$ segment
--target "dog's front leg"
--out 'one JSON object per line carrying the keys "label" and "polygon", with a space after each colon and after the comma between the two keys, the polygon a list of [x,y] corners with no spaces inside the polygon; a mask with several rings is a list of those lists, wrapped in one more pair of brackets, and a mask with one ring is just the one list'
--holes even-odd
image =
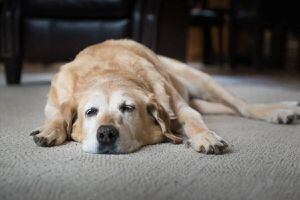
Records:
{"label": "dog's front leg", "polygon": [[46,119],[43,126],[38,130],[32,132],[31,135],[32,136],[34,141],[38,146],[47,147],[58,145],[59,145],[66,141],[67,137],[67,125],[62,114],[60,109],[50,104],[49,99],[48,100],[47,104],[45,108],[45,113]]}
{"label": "dog's front leg", "polygon": [[190,145],[197,151],[200,152],[210,154],[217,154],[222,153],[224,149],[228,146],[227,144],[222,138],[212,131],[208,129],[208,128],[205,124],[200,113],[199,113],[195,110],[184,103],[179,103],[182,105],[178,105],[177,114],[178,120],[182,125],[185,134],[188,136]]}
{"label": "dog's front leg", "polygon": [[45,107],[45,116],[46,118],[43,126],[38,130],[31,133],[33,137],[34,142],[39,146],[47,147],[52,146],[59,145],[65,142],[67,138],[67,133],[71,134],[72,129],[72,125],[75,115],[76,117],[75,104],[73,98],[73,77],[71,73],[66,70],[62,70],[58,75],[54,77],[52,82],[50,91],[48,97],[47,103]]}
{"label": "dog's front leg", "polygon": [[66,126],[67,126],[63,117],[62,114],[59,109],[49,103],[49,98],[46,106],[45,111],[46,119],[43,126],[39,129],[35,131],[34,131],[29,135],[33,136],[34,141],[38,146],[47,147],[58,145],[62,144],[67,139]]}
{"label": "dog's front leg", "polygon": [[170,93],[172,105],[175,111],[176,116],[178,121],[181,125],[184,133],[186,134],[189,139],[188,141],[190,144],[196,151],[208,154],[218,154],[223,152],[229,145],[219,136],[208,128],[204,122],[202,118],[201,114],[187,104],[187,103],[179,93],[170,85],[166,83],[167,88]]}

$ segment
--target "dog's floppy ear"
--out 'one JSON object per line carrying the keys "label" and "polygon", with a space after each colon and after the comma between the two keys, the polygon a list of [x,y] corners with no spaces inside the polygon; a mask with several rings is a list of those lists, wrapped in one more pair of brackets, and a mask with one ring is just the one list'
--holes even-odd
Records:
{"label": "dog's floppy ear", "polygon": [[63,103],[60,107],[60,110],[65,122],[65,127],[68,138],[69,141],[71,138],[71,136],[73,125],[77,119],[77,103],[76,105],[75,100],[72,99],[72,100],[67,101]]}
{"label": "dog's floppy ear", "polygon": [[170,125],[170,119],[168,114],[165,110],[155,99],[151,94],[150,99],[147,105],[147,110],[150,115],[160,127],[164,136],[176,144],[182,143],[183,139],[175,135],[171,132]]}

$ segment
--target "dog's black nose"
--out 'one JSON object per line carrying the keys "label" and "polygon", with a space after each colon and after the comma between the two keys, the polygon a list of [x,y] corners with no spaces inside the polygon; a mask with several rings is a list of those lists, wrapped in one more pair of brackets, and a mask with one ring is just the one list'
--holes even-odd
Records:
{"label": "dog's black nose", "polygon": [[118,131],[114,126],[110,125],[103,125],[99,127],[97,131],[97,139],[100,144],[105,145],[110,145],[114,143],[118,137],[119,136],[119,132]]}

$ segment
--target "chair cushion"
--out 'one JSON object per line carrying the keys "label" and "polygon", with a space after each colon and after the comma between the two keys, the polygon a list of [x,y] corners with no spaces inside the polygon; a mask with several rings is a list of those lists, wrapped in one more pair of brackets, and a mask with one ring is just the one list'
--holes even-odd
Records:
{"label": "chair cushion", "polygon": [[129,38],[131,32],[129,19],[108,19],[102,20],[96,19],[86,20],[76,19],[78,20],[70,19],[72,20],[65,19],[61,20],[43,19],[38,19],[26,19],[24,22],[22,39],[23,43],[24,59],[32,61],[56,62],[59,61],[72,60],[76,54],[88,45],[95,44],[110,39]]}
{"label": "chair cushion", "polygon": [[130,16],[130,12],[132,8],[134,0],[23,0],[23,6],[25,11],[25,15],[31,17],[64,18],[93,18],[102,17],[113,18],[126,17]]}

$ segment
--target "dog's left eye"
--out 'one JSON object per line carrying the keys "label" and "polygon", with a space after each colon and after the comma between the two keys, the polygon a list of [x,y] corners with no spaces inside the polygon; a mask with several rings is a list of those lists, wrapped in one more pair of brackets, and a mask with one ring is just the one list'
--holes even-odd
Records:
{"label": "dog's left eye", "polygon": [[120,105],[119,109],[122,113],[127,112],[133,112],[135,108],[135,106],[133,105],[129,105],[124,104]]}
{"label": "dog's left eye", "polygon": [[93,107],[91,109],[90,107],[87,111],[86,109],[85,115],[88,117],[90,117],[96,115],[98,113],[98,109]]}

